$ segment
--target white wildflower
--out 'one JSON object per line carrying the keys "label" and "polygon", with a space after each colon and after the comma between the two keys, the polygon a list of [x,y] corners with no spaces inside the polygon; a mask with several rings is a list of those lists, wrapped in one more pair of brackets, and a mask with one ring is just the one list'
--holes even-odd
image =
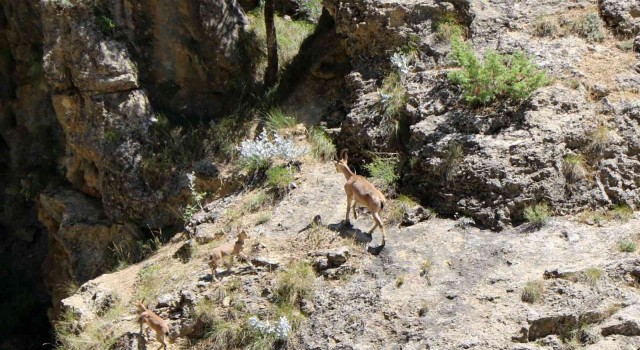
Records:
{"label": "white wildflower", "polygon": [[410,59],[408,55],[403,54],[399,52],[395,52],[391,57],[390,60],[393,65],[403,74],[405,74],[409,73],[410,69]]}
{"label": "white wildflower", "polygon": [[297,147],[291,139],[288,139],[276,133],[273,136],[273,140],[270,140],[266,131],[264,131],[254,140],[244,140],[238,148],[242,157],[245,158],[258,158],[264,160],[282,159],[288,161],[294,160],[306,154],[309,150],[307,146]]}
{"label": "white wildflower", "polygon": [[286,340],[289,336],[292,330],[292,329],[288,320],[285,316],[280,317],[279,321],[275,327],[271,325],[268,321],[261,321],[255,316],[253,316],[247,320],[250,327],[258,331],[262,334],[268,335],[269,334],[275,334],[279,340]]}
{"label": "white wildflower", "polygon": [[279,321],[276,327],[275,333],[278,339],[283,340],[287,339],[292,329],[287,318],[283,315],[279,320]]}

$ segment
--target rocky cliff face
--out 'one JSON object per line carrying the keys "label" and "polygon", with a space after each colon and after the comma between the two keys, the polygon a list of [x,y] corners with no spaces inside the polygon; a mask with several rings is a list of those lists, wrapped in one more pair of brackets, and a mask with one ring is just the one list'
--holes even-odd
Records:
{"label": "rocky cliff face", "polygon": [[[637,282],[637,262],[613,251],[617,240],[633,235],[630,226],[585,229],[581,224],[561,220],[529,237],[522,223],[525,207],[546,202],[556,214],[571,215],[587,210],[640,205],[640,137],[639,9],[635,1],[513,1],[489,0],[343,1],[325,0],[320,29],[285,73],[275,97],[312,124],[325,121],[341,146],[349,147],[356,168],[379,153],[399,156],[400,188],[447,217],[467,216],[482,227],[506,231],[505,236],[466,227],[467,221],[439,221],[391,231],[396,240],[378,258],[364,253],[364,232],[328,225],[354,241],[359,250],[344,267],[316,261],[319,253],[295,244],[296,233],[317,214],[334,224],[342,217],[341,189],[325,192],[324,187],[339,181],[316,167],[289,199],[275,209],[275,221],[255,228],[264,240],[262,269],[242,271],[242,298],[251,313],[259,313],[271,304],[272,270],[294,260],[309,259],[317,267],[319,291],[314,300],[305,300],[307,320],[295,342],[301,348],[374,348],[382,341],[385,348],[530,348],[532,342],[558,349],[584,323],[597,335],[579,333],[581,345],[637,347],[633,284]],[[62,303],[73,283],[83,283],[108,270],[115,243],[127,246],[145,236],[145,231],[180,222],[178,211],[188,198],[184,169],[169,161],[159,162],[154,158],[163,122],[197,125],[226,116],[256,87],[257,45],[242,7],[253,8],[256,2],[228,0],[106,0],[86,1],[46,0],[36,3],[2,0],[0,22],[0,149],[2,214],[0,252],[11,252],[11,271],[26,271],[27,280],[36,281],[38,301],[45,300],[45,286],[53,298],[52,318],[65,309],[97,319],[119,302],[128,303],[139,294],[141,280],[165,258],[161,277],[175,276],[155,306],[178,323],[176,334],[198,341],[205,326],[194,313],[202,300],[215,300],[202,266],[186,265],[198,274],[189,277],[172,257],[176,242],[133,275],[106,275],[82,287],[78,294]],[[460,89],[446,77],[451,70],[450,44],[437,29],[443,23],[455,23],[480,57],[490,51],[523,52],[554,79],[520,104],[503,101],[482,108],[464,103]],[[405,98],[393,118],[384,114],[383,82],[397,69],[389,58],[395,54],[410,58],[401,79]],[[220,221],[234,197],[214,203],[191,222],[190,233],[222,230]],[[528,280],[545,277],[543,305],[523,306],[518,294]],[[308,2],[280,2],[282,12],[296,15]],[[207,254],[189,242],[180,248],[186,262],[192,253],[201,258]],[[428,277],[416,268],[416,261],[432,261],[435,267]],[[595,267],[605,282],[591,284],[585,277]],[[117,330],[130,331],[127,317],[115,321]],[[229,312],[230,301],[223,298],[216,307]],[[318,197],[323,205],[319,213],[309,211]],[[127,283],[123,291],[112,288],[119,277]],[[478,319],[491,320],[491,328],[475,323]],[[552,260],[540,260],[552,249]],[[357,310],[367,316],[347,317]],[[492,316],[496,309],[509,316]],[[286,250],[278,253],[284,239]]]}
{"label": "rocky cliff face", "polygon": [[[2,238],[2,250],[15,254],[13,269],[29,271],[30,279],[40,286],[40,298],[45,297],[38,266],[42,264],[44,281],[56,304],[64,295],[65,286],[90,279],[103,272],[112,261],[110,247],[112,243],[144,238],[138,228],[158,228],[179,221],[175,211],[183,204],[184,175],[174,170],[150,168],[145,161],[153,155],[152,127],[158,113],[173,122],[193,122],[217,118],[235,108],[238,99],[255,86],[253,62],[246,58],[254,39],[248,36],[246,16],[235,1],[91,1],[47,1],[37,2],[3,1],[0,25],[1,58],[0,149],[2,170],[2,225],[7,229]],[[162,188],[150,179],[152,171],[163,174]],[[34,251],[36,258],[27,260],[19,254],[27,250]]]}
{"label": "rocky cliff face", "polygon": [[[350,87],[354,93],[349,101],[351,110],[341,130],[341,138],[345,144],[365,155],[366,151],[399,152],[407,157],[405,190],[416,194],[443,213],[468,215],[484,226],[501,229],[510,224],[522,222],[524,207],[540,202],[548,202],[558,213],[566,214],[592,208],[625,204],[635,208],[640,200],[636,176],[639,164],[637,158],[638,143],[637,130],[639,72],[635,53],[620,46],[635,34],[635,20],[633,4],[585,1],[559,4],[512,3],[497,1],[486,3],[471,1],[361,3],[356,1],[348,4],[327,2],[327,6],[336,18],[336,28],[353,62],[354,70],[349,77]],[[530,100],[520,105],[507,105],[479,108],[465,106],[456,87],[446,78],[449,63],[445,58],[449,45],[438,36],[435,25],[452,17],[466,28],[476,51],[498,50],[505,52],[523,51],[558,79],[555,83],[536,92]],[[389,57],[411,45],[418,48],[419,57],[405,79],[407,102],[399,116],[399,131],[393,132],[383,114],[379,90],[382,79],[391,71]],[[614,27],[613,34],[598,42],[575,38],[579,34],[562,32],[562,28],[591,14],[597,18],[599,11]],[[566,159],[573,156],[585,157],[585,173],[577,178],[568,173]],[[557,32],[540,38],[535,30],[543,21],[554,27]]]}

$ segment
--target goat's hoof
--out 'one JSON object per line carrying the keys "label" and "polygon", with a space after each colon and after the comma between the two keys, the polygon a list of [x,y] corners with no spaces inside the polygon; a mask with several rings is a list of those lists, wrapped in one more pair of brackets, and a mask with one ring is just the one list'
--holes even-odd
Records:
{"label": "goat's hoof", "polygon": [[367,247],[367,252],[373,255],[379,255],[382,251],[384,247],[384,243],[376,247],[369,245]]}
{"label": "goat's hoof", "polygon": [[348,227],[352,227],[352,225],[350,221],[349,220],[345,220],[347,221],[344,221],[344,225]]}

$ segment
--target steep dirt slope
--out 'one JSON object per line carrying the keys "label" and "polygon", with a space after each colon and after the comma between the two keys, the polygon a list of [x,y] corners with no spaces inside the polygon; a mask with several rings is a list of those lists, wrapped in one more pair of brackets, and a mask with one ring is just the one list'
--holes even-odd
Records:
{"label": "steep dirt slope", "polygon": [[[624,349],[640,345],[638,324],[633,322],[638,297],[635,285],[640,261],[636,253],[619,253],[617,246],[619,241],[637,234],[638,218],[624,224],[606,224],[602,227],[589,226],[566,218],[557,218],[538,231],[526,225],[496,233],[467,226],[464,220],[433,219],[405,228],[389,227],[387,245],[377,257],[366,252],[366,244],[372,240],[360,230],[368,230],[371,224],[368,214],[360,216],[351,229],[341,225],[345,208],[342,184],[345,180],[328,164],[304,164],[295,189],[273,208],[271,221],[251,228],[252,215],[244,217],[251,235],[252,257],[279,265],[275,272],[263,267],[250,267],[237,263],[229,274],[222,274],[221,286],[239,284],[232,297],[243,301],[248,314],[262,316],[270,306],[269,298],[277,271],[296,261],[318,259],[308,254],[322,248],[346,246],[351,255],[343,266],[317,273],[315,297],[307,302],[312,310],[291,342],[296,349],[447,349],[460,348],[501,349],[510,348],[529,349],[529,341],[550,349],[574,338],[594,349],[614,345]],[[192,246],[192,258],[185,264],[172,256],[182,243],[178,240],[163,248],[148,261],[99,278],[86,284],[80,293],[62,302],[82,315],[81,320],[95,317],[96,296],[111,295],[124,306],[131,307],[136,296],[147,295],[150,303],[160,314],[171,317],[174,335],[204,334],[192,317],[197,304],[213,300],[212,313],[221,319],[234,308],[234,301],[209,299],[221,288],[216,281],[212,283],[204,260],[213,243]],[[114,336],[136,331],[133,314],[125,312],[109,328]],[[538,281],[544,287],[540,300],[532,304],[521,301],[522,292],[529,281]],[[303,230],[317,214],[328,227],[321,238]],[[197,225],[196,231],[218,232],[225,221],[223,213],[216,222]],[[208,206],[213,214],[222,206],[230,207],[247,198],[248,194]],[[153,292],[140,290],[149,286],[141,282],[150,270],[155,270]],[[179,338],[173,348],[188,348],[187,338]],[[373,246],[380,240],[379,233],[374,233]]]}

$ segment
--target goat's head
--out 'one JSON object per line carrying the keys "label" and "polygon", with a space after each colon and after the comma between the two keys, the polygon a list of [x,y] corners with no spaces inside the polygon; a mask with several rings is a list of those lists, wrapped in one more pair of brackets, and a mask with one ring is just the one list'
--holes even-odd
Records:
{"label": "goat's head", "polygon": [[144,303],[144,298],[140,301],[138,301],[137,306],[137,307],[139,310],[139,312],[143,312],[147,310],[147,308]]}
{"label": "goat's head", "polygon": [[238,239],[240,240],[244,240],[245,239],[250,238],[247,233],[243,228],[238,235]]}
{"label": "goat's head", "polygon": [[348,159],[347,150],[346,148],[341,151],[340,158],[339,160],[335,161],[334,165],[335,163],[336,172],[343,173],[344,169],[348,169]]}

